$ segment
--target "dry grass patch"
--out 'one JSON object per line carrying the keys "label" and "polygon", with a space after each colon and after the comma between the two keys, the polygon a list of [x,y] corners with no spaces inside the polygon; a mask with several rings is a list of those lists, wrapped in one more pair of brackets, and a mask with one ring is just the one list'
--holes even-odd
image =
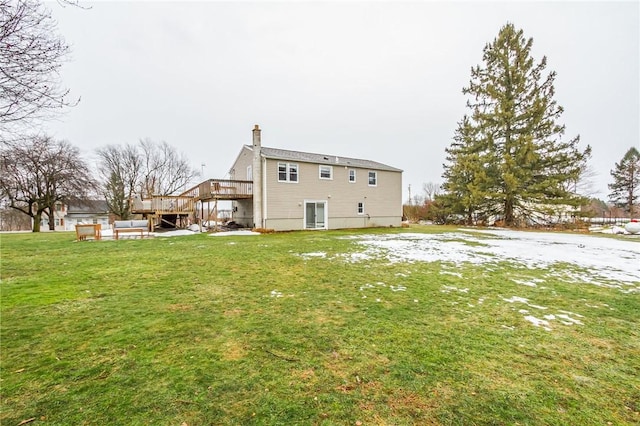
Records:
{"label": "dry grass patch", "polygon": [[221,350],[222,354],[222,359],[226,361],[237,361],[243,359],[247,355],[247,351],[246,347],[243,342],[235,341],[226,341],[222,346]]}

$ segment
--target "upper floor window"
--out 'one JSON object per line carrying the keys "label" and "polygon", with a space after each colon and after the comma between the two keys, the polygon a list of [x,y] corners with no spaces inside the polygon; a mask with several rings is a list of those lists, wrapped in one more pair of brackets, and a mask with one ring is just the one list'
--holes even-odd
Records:
{"label": "upper floor window", "polygon": [[319,168],[319,175],[320,179],[332,179],[332,166],[320,165]]}
{"label": "upper floor window", "polygon": [[252,167],[251,165],[247,167],[247,180],[252,180],[253,178]]}
{"label": "upper floor window", "polygon": [[355,183],[356,181],[356,170],[354,169],[350,169],[349,172],[349,182],[351,183]]}
{"label": "upper floor window", "polygon": [[377,186],[377,172],[375,171],[369,171],[368,174],[368,185],[371,186]]}
{"label": "upper floor window", "polygon": [[298,165],[291,163],[278,163],[278,182],[298,182]]}

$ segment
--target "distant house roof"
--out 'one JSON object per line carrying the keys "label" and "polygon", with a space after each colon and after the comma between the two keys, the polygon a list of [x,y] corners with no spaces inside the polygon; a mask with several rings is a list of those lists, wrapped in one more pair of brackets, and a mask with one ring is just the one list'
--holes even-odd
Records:
{"label": "distant house roof", "polygon": [[78,201],[71,201],[67,206],[67,211],[69,214],[80,213],[90,213],[97,214],[108,213],[109,209],[106,200],[87,200],[82,202]]}
{"label": "distant house roof", "polygon": [[[287,160],[305,162],[319,164],[335,165],[351,167],[398,172],[402,172],[402,170],[394,167],[377,162],[369,160],[360,159],[345,157],[304,152],[266,147],[261,147],[261,152],[264,157],[279,160]],[[248,148],[252,150],[253,146],[247,145]]]}

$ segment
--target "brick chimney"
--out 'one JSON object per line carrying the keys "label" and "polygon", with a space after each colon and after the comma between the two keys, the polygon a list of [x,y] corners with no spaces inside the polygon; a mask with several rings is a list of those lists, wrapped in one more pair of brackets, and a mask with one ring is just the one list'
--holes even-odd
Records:
{"label": "brick chimney", "polygon": [[253,162],[252,166],[253,184],[253,217],[254,227],[263,228],[263,208],[262,204],[263,202],[262,191],[263,187],[262,180],[263,172],[262,168],[261,145],[261,130],[256,123],[252,132],[253,134]]}

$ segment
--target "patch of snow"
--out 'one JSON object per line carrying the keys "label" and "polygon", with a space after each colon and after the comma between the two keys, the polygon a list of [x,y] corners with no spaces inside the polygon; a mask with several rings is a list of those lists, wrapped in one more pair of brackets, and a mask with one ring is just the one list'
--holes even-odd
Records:
{"label": "patch of snow", "polygon": [[540,283],[545,281],[541,279],[533,279],[525,281],[525,280],[512,279],[515,283],[531,287],[537,287],[537,283]]}
{"label": "patch of snow", "polygon": [[308,253],[303,253],[298,255],[305,259],[316,257],[317,258],[324,258],[326,257],[326,253],[324,252],[312,252]]}
{"label": "patch of snow", "polygon": [[209,234],[210,236],[214,236],[218,237],[223,236],[245,236],[262,235],[258,232],[256,232],[248,230],[236,230],[234,231],[229,231],[217,232]]}
{"label": "patch of snow", "polygon": [[525,316],[524,319],[530,322],[535,326],[538,327],[542,326],[546,331],[550,331],[552,330],[549,326],[549,322],[546,320],[537,318],[529,315],[530,316]]}
{"label": "patch of snow", "polygon": [[527,305],[529,306],[536,309],[545,310],[549,308],[546,307],[537,305],[529,304]]}
{"label": "patch of snow", "polygon": [[569,315],[571,315],[576,316],[580,318],[584,318],[584,316],[579,314],[568,311],[562,310],[558,311],[560,312]]}
{"label": "patch of snow", "polygon": [[[436,234],[404,233],[398,234],[366,235],[348,237],[364,247],[363,252],[346,255],[352,261],[379,259],[385,259],[392,263],[407,262],[449,262],[459,266],[464,263],[490,265],[503,261],[508,261],[526,268],[552,270],[556,264],[570,264],[580,269],[569,274],[564,265],[560,271],[552,271],[553,276],[567,276],[579,282],[605,286],[626,285],[640,282],[640,246],[638,242],[563,233],[528,232],[509,230],[473,230],[475,235],[459,232]],[[477,233],[486,235],[492,238],[481,238]],[[460,241],[466,241],[475,244],[466,244]],[[456,274],[447,271],[441,273]]]}
{"label": "patch of snow", "polygon": [[568,325],[576,324],[579,325],[583,325],[583,322],[579,320],[571,318],[569,315],[563,314],[558,314],[557,317],[565,320],[567,321],[562,321],[563,324]]}
{"label": "patch of snow", "polygon": [[548,309],[547,307],[531,304],[528,299],[516,296],[514,296],[508,299],[504,298],[503,299],[503,300],[509,303],[513,303],[517,302],[519,303],[523,303],[530,307],[537,309],[544,310]]}
{"label": "patch of snow", "polygon": [[458,287],[444,285],[440,291],[443,293],[449,293],[453,291],[455,292],[468,293],[469,289],[467,288],[462,289],[456,288]]}
{"label": "patch of snow", "polygon": [[190,230],[186,229],[178,229],[180,230],[175,230],[163,232],[153,232],[149,234],[158,237],[172,237],[181,236],[194,235],[194,232]]}
{"label": "patch of snow", "polygon": [[504,298],[503,299],[503,300],[509,303],[519,302],[522,303],[529,304],[528,299],[516,296],[514,296],[508,299]]}

